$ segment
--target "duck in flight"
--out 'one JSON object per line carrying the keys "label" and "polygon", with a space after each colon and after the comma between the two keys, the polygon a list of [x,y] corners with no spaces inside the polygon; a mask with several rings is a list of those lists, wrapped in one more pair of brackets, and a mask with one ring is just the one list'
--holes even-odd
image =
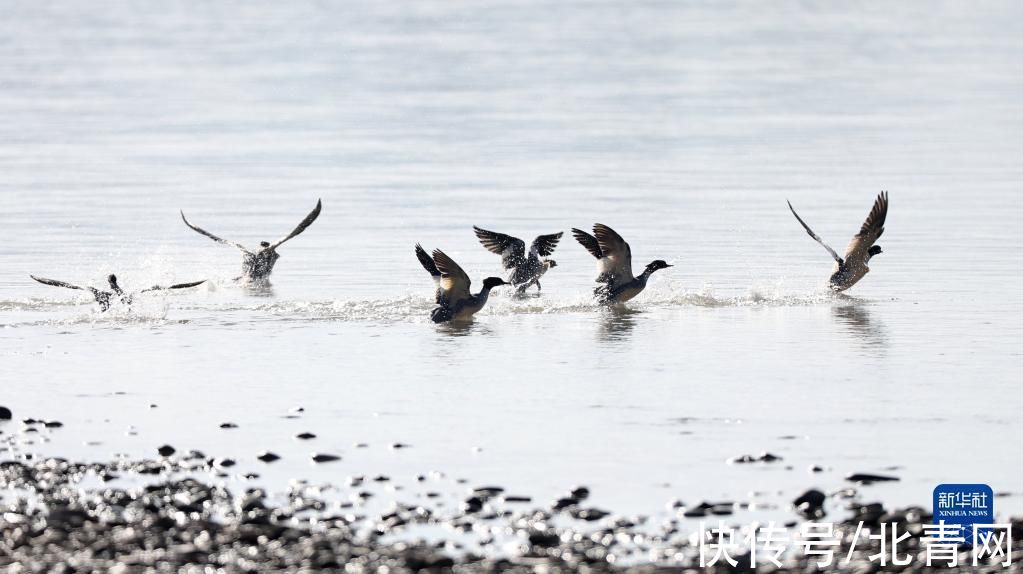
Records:
{"label": "duck in flight", "polygon": [[248,249],[240,244],[220,238],[190,223],[182,211],[181,215],[184,222],[187,226],[200,234],[210,238],[216,242],[236,247],[243,252],[243,262],[242,275],[234,280],[246,279],[252,281],[264,281],[268,279],[276,262],[280,257],[276,250],[285,242],[299,235],[315,221],[320,214],[322,205],[319,199],[316,206],[292,232],[274,243],[264,241],[260,243],[260,249],[255,251]]}
{"label": "duck in flight", "polygon": [[38,277],[30,274],[31,278],[40,283],[52,286],[87,291],[91,293],[99,305],[102,312],[109,310],[113,303],[118,301],[125,306],[131,306],[136,295],[152,291],[181,289],[194,287],[203,284],[205,280],[195,282],[176,284],[164,287],[156,285],[142,290],[136,293],[128,293],[122,290],[115,275],[111,274],[107,277],[110,291],[105,291],[89,286],[80,286],[61,281]]}
{"label": "duck in flight", "polygon": [[619,234],[606,225],[598,223],[593,226],[593,235],[581,230],[573,228],[572,233],[576,240],[597,259],[598,275],[596,281],[603,284],[593,291],[599,302],[605,304],[618,304],[631,300],[644,290],[651,275],[661,269],[673,267],[662,260],[655,260],[648,264],[640,276],[633,276],[630,246]]}
{"label": "duck in flight", "polygon": [[563,233],[540,235],[533,240],[527,255],[524,240],[505,234],[486,230],[474,226],[474,230],[482,245],[490,252],[501,256],[504,269],[510,270],[507,281],[515,288],[517,294],[524,294],[529,287],[536,285],[538,292],[542,289],[539,279],[550,269],[557,265],[553,259],[548,259],[553,253]]}
{"label": "duck in flight", "polygon": [[508,284],[504,279],[497,277],[489,277],[484,279],[482,288],[478,294],[473,295],[470,291],[471,280],[461,267],[440,250],[434,250],[431,257],[420,244],[416,244],[415,253],[421,264],[431,275],[437,287],[435,301],[437,306],[431,313],[431,319],[436,323],[471,320],[472,316],[484,307],[489,297],[490,291],[495,287]]}
{"label": "duck in flight", "polygon": [[875,244],[884,232],[884,226],[888,208],[888,193],[883,191],[878,195],[868,216],[858,232],[847,246],[845,256],[841,257],[817,235],[812,230],[795,211],[792,204],[788,202],[790,209],[795,217],[811,237],[826,249],[836,262],[830,281],[830,288],[839,293],[853,286],[870,271],[868,264],[872,257],[883,252],[881,246]]}

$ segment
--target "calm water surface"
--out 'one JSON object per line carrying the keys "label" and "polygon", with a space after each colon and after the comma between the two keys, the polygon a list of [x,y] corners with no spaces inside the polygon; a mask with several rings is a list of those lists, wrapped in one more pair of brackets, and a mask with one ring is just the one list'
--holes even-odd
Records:
{"label": "calm water surface", "polygon": [[[1010,438],[1019,434],[1021,351],[1023,52],[1019,4],[1008,2],[803,3],[525,2],[326,2],[9,3],[0,21],[0,401],[21,416],[60,419],[67,425],[34,449],[84,459],[153,454],[162,443],[234,457],[278,488],[290,478],[339,481],[349,474],[390,474],[400,482],[432,469],[549,500],[577,483],[593,488],[593,503],[627,513],[661,513],[667,500],[753,500],[782,506],[808,487],[837,490],[848,472],[894,473],[902,481],[864,488],[863,499],[929,506],[931,489],[940,482],[984,482],[1015,495],[997,499],[999,513],[1023,513],[1023,466]],[[638,266],[658,257],[673,263],[625,313],[602,312],[589,301],[595,262],[566,233],[541,297],[518,301],[500,293],[468,329],[429,324],[431,282],[412,254],[413,244],[444,248],[475,280],[499,272],[499,259],[483,250],[470,232],[473,224],[526,237],[595,223],[611,224],[629,240]],[[831,261],[801,230],[784,205],[789,198],[820,235],[840,249],[856,231],[882,188],[892,195],[886,234],[871,274],[843,298],[825,292]],[[319,199],[325,204],[320,221],[282,249],[270,292],[252,293],[234,284],[240,254],[185,229],[177,210],[205,229],[248,245],[284,236]],[[129,287],[209,278],[200,289],[149,297],[133,311],[102,314],[80,293],[35,284],[28,273],[97,285],[112,271]],[[727,465],[726,458],[767,451],[785,458],[774,465]],[[341,463],[316,468],[307,462],[311,450],[341,453]],[[270,468],[253,459],[264,448],[285,457]],[[311,445],[291,439],[302,430],[320,435]]]}

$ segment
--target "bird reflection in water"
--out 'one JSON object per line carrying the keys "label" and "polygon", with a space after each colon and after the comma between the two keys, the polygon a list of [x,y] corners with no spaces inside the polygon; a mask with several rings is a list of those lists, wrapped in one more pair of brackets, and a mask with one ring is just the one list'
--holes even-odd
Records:
{"label": "bird reflection in water", "polygon": [[241,281],[240,283],[244,292],[250,296],[268,298],[275,296],[273,285],[268,281]]}
{"label": "bird reflection in water", "polygon": [[628,339],[637,322],[638,317],[643,312],[621,306],[612,306],[601,309],[600,314],[600,336],[601,340],[609,342],[616,342]]}
{"label": "bird reflection in water", "polygon": [[847,303],[833,306],[832,313],[836,321],[855,337],[865,349],[871,351],[886,350],[888,346],[888,337],[884,325],[876,319],[871,317],[871,313],[866,303],[856,300],[852,300]]}

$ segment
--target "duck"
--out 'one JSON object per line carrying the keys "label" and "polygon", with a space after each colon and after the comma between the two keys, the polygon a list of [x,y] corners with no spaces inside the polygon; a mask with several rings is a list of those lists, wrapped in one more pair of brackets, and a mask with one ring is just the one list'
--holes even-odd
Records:
{"label": "duck", "polygon": [[78,290],[89,291],[93,296],[100,307],[101,313],[109,310],[114,302],[118,302],[129,307],[133,302],[136,295],[159,290],[174,290],[194,287],[203,284],[206,280],[163,286],[156,285],[141,290],[136,293],[127,293],[120,287],[116,275],[110,274],[107,278],[111,291],[105,291],[89,286],[81,286],[57,280],[29,275],[33,280],[46,285]]}
{"label": "duck", "polygon": [[645,288],[652,274],[659,270],[674,266],[662,260],[655,260],[648,264],[639,276],[633,276],[631,250],[629,245],[620,235],[607,225],[598,223],[593,226],[593,235],[579,229],[573,228],[572,233],[576,240],[597,259],[598,275],[596,281],[603,284],[594,290],[594,295],[599,303],[611,305],[624,303],[638,296]]}
{"label": "duck", "polygon": [[840,257],[837,252],[823,241],[805,222],[796,211],[789,200],[787,202],[791,212],[806,231],[814,240],[824,247],[836,262],[829,280],[829,286],[835,292],[843,292],[859,282],[870,270],[868,264],[873,257],[883,252],[881,246],[876,243],[885,230],[884,226],[889,206],[888,193],[883,190],[876,198],[871,210],[859,231],[847,246],[844,258]]}
{"label": "duck", "polygon": [[475,233],[482,245],[490,252],[501,256],[503,267],[509,271],[507,280],[515,289],[517,294],[522,295],[535,284],[538,294],[541,290],[540,278],[548,271],[557,266],[556,260],[550,259],[564,232],[537,236],[533,241],[527,254],[524,240],[502,233],[487,230],[474,226]]}
{"label": "duck", "polygon": [[468,321],[486,305],[491,290],[496,287],[510,284],[500,277],[488,277],[483,280],[483,286],[479,293],[473,295],[470,291],[471,280],[461,267],[441,250],[435,249],[431,256],[420,244],[416,244],[415,253],[420,262],[433,279],[436,286],[435,302],[438,306],[431,311],[431,320],[435,323],[460,322]]}
{"label": "duck", "polygon": [[250,250],[241,244],[223,239],[209,232],[190,223],[181,210],[181,216],[186,226],[218,243],[234,246],[243,252],[242,276],[236,277],[235,281],[243,280],[254,281],[267,281],[280,255],[276,250],[285,242],[299,235],[315,221],[321,213],[322,201],[318,199],[316,206],[300,223],[292,232],[273,243],[262,241],[258,250]]}

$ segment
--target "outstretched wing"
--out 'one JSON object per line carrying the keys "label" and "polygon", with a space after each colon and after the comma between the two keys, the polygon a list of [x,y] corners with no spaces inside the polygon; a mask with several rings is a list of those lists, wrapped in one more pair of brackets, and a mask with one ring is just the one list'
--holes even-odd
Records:
{"label": "outstretched wing", "polygon": [[424,268],[435,280],[440,280],[441,274],[433,260],[421,245],[417,243],[415,246],[415,252],[418,259]]}
{"label": "outstretched wing", "polygon": [[809,226],[805,223],[794,209],[791,203],[787,199],[788,206],[795,217],[811,237],[826,249],[831,256],[841,265],[844,263],[843,259],[839,256],[835,250],[825,243],[823,241],[819,236],[815,234]]}
{"label": "outstretched wing", "polygon": [[520,239],[506,234],[485,230],[478,227],[474,226],[474,231],[482,245],[489,251],[495,254],[501,255],[503,267],[506,269],[516,268],[524,263],[526,255],[525,248],[525,243]]}
{"label": "outstretched wing", "polygon": [[30,275],[32,279],[43,284],[58,287],[60,287],[78,290],[89,290],[93,288],[79,286],[61,281],[38,277]]}
{"label": "outstretched wing", "polygon": [[90,292],[101,305],[109,306],[104,301],[104,292],[90,286],[80,286],[56,280],[38,277],[31,275],[29,276],[36,281],[46,285],[86,291]]}
{"label": "outstretched wing", "polygon": [[600,262],[600,270],[602,275],[610,274],[616,283],[627,282],[633,280],[631,260],[631,249],[628,243],[616,232],[608,226],[599,223],[594,225],[593,230],[603,256]]}
{"label": "outstretched wing", "polygon": [[210,238],[216,242],[233,246],[248,254],[253,255],[253,253],[240,244],[220,238],[199,227],[195,226],[189,222],[181,210],[181,216],[184,222],[187,226],[200,234]]}
{"label": "outstretched wing", "polygon": [[441,274],[441,278],[439,282],[438,303],[450,306],[454,305],[471,297],[470,290],[471,281],[463,269],[448,256],[438,249],[433,251],[433,259],[437,268]]}
{"label": "outstretched wing", "polygon": [[275,249],[285,242],[300,234],[316,220],[320,214],[322,206],[322,201],[318,199],[316,206],[291,233],[271,245],[269,249]]}
{"label": "outstretched wing", "polygon": [[206,282],[206,280],[201,280],[201,281],[186,283],[175,284],[168,286],[161,286],[157,285],[141,290],[140,293],[150,292],[150,291],[179,289],[188,288],[194,287],[202,284]]}
{"label": "outstretched wing", "polygon": [[881,192],[877,197],[871,211],[862,226],[859,232],[852,240],[847,247],[845,260],[854,260],[865,258],[869,250],[883,233],[888,207],[888,197],[887,192]]}
{"label": "outstretched wing", "polygon": [[573,227],[572,231],[573,237],[596,258],[599,259],[603,256],[600,246],[596,238],[586,232]]}
{"label": "outstretched wing", "polygon": [[563,235],[563,232],[559,232],[555,234],[541,235],[535,238],[531,246],[530,251],[540,257],[547,257],[552,255],[560,240]]}

